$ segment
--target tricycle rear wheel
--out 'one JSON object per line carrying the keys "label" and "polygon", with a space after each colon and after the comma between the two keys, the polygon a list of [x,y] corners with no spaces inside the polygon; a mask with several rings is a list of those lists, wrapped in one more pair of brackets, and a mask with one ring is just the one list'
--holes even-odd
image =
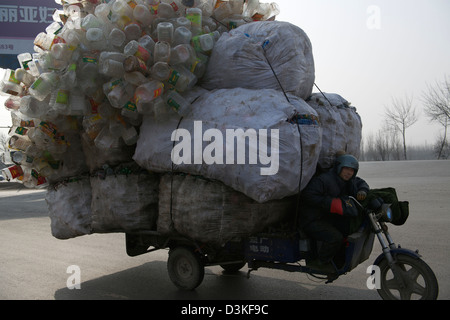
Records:
{"label": "tricycle rear wheel", "polygon": [[176,247],[170,249],[167,265],[169,276],[171,280],[179,289],[186,290],[193,290],[199,286],[202,282],[204,277],[204,264],[202,263],[200,255],[196,253],[193,249],[185,247]]}

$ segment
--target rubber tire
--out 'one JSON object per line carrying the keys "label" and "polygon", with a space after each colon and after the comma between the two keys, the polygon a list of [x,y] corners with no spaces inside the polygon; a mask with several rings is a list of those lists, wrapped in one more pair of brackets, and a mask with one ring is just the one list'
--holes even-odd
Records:
{"label": "rubber tire", "polygon": [[[391,270],[386,259],[383,259],[379,264],[381,280],[381,288],[377,290],[382,299],[387,300],[413,300],[411,298],[423,300],[436,300],[437,298],[439,289],[437,280],[435,275],[431,268],[422,260],[405,254],[397,254],[395,257],[396,262],[400,267],[404,276],[409,280],[406,288],[401,291],[399,290],[395,281]],[[391,277],[388,280],[388,271]],[[417,283],[419,279],[421,283]]]}
{"label": "rubber tire", "polygon": [[175,247],[169,251],[169,256],[167,264],[168,272],[170,278],[174,285],[180,289],[188,291],[193,290],[199,286],[202,282],[204,277],[204,266],[199,255],[195,253],[192,249],[184,247]]}

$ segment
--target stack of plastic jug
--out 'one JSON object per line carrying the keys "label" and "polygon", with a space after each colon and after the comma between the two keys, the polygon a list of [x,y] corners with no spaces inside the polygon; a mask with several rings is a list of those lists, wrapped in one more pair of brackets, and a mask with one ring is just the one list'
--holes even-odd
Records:
{"label": "stack of plastic jug", "polygon": [[45,177],[53,176],[52,181],[67,179],[62,170],[64,154],[79,145],[70,141],[73,134],[83,137],[84,141],[104,153],[135,145],[138,138],[139,126],[144,115],[159,117],[171,112],[185,113],[190,105],[182,96],[194,87],[204,74],[211,51],[222,33],[243,24],[258,20],[271,20],[279,13],[276,3],[261,3],[256,0],[54,0],[60,7],[53,14],[53,22],[42,32],[36,35],[34,42],[34,53],[23,53],[17,56],[21,67],[16,70],[8,70],[0,83],[0,90],[9,96],[4,106],[11,111],[14,129],[10,131],[9,148],[16,152],[14,157],[15,167],[4,172],[6,179],[22,181],[29,187],[46,186]]}

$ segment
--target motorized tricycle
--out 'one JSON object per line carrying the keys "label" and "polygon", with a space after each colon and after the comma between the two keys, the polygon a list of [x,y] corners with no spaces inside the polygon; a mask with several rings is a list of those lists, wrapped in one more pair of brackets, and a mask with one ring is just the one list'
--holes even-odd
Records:
{"label": "motorized tricycle", "polygon": [[335,271],[323,270],[319,267],[311,267],[308,262],[315,258],[319,242],[313,241],[304,235],[302,231],[294,230],[290,227],[282,227],[236,241],[229,242],[219,247],[197,242],[175,233],[170,235],[162,235],[154,231],[126,234],[127,255],[135,256],[161,249],[170,249],[167,266],[170,279],[179,289],[192,290],[199,286],[203,280],[205,266],[219,265],[228,272],[239,271],[248,263],[248,274],[261,268],[277,269],[292,272],[306,273],[325,280],[330,283],[350,271],[369,258],[373,248],[375,235],[380,243],[382,252],[374,262],[373,275],[374,283],[381,298],[388,300],[437,299],[438,293],[438,282],[432,270],[421,258],[418,252],[402,248],[393,242],[386,223],[392,220],[392,211],[389,204],[381,204],[377,209],[369,209],[362,206],[356,199],[351,198],[360,208],[363,215],[363,221],[358,230],[348,237],[342,247],[342,252],[334,260]]}

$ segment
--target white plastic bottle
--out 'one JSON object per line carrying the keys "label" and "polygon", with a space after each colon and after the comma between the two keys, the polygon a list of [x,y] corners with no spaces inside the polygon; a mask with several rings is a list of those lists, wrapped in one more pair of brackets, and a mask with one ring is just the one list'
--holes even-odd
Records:
{"label": "white plastic bottle", "polygon": [[10,69],[6,69],[6,71],[4,75],[4,77],[0,84],[0,90],[8,94],[12,95],[17,96],[21,94],[23,90],[22,86],[20,85],[20,81],[16,79],[15,75],[15,71]]}
{"label": "white plastic bottle", "polygon": [[19,81],[23,83],[26,87],[28,87],[32,85],[36,79],[26,70],[22,68],[19,68],[15,70],[15,78]]}
{"label": "white plastic bottle", "polygon": [[168,22],[161,22],[157,25],[157,29],[158,41],[162,42],[166,42],[170,44],[172,44],[174,33],[174,27],[172,23]]}
{"label": "white plastic bottle", "polygon": [[59,78],[57,74],[53,72],[48,72],[40,75],[38,79],[30,86],[29,91],[30,95],[31,95],[36,99],[40,101],[42,101],[48,96],[59,80]]}
{"label": "white plastic bottle", "polygon": [[171,47],[169,43],[165,42],[158,41],[155,45],[154,58],[154,62],[169,62],[171,50]]}
{"label": "white plastic bottle", "polygon": [[152,101],[162,95],[164,91],[164,87],[163,83],[155,80],[152,80],[138,87],[135,92],[135,98],[136,104],[139,109],[143,110],[147,108],[147,106],[152,105]]}
{"label": "white plastic bottle", "polygon": [[150,53],[136,41],[132,40],[125,46],[124,50],[124,54],[127,55],[134,55],[139,58],[145,62],[147,62],[150,58]]}
{"label": "white plastic bottle", "polygon": [[23,114],[29,117],[34,118],[40,118],[47,113],[48,109],[48,104],[44,102],[42,102],[36,99],[29,95],[28,95],[21,98],[20,103],[19,111]]}
{"label": "white plastic bottle", "polygon": [[190,42],[192,38],[192,32],[187,28],[183,26],[179,26],[181,27],[176,28],[174,32],[173,42],[173,46],[176,46],[182,44],[190,44]]}
{"label": "white plastic bottle", "polygon": [[137,4],[133,11],[134,20],[135,19],[141,23],[145,26],[150,26],[153,20],[153,16],[150,12],[147,5],[141,4]]}
{"label": "white plastic bottle", "polygon": [[194,36],[198,35],[202,33],[202,10],[194,7],[195,8],[188,8],[186,11],[186,18],[190,20],[191,22],[191,29],[193,36]]}
{"label": "white plastic bottle", "polygon": [[126,39],[126,35],[125,34],[121,29],[117,28],[113,28],[110,33],[108,38],[111,45],[118,48],[122,47],[125,43]]}
{"label": "white plastic bottle", "polygon": [[96,51],[104,50],[106,47],[106,39],[104,35],[103,30],[100,28],[93,27],[88,30],[87,29],[86,36],[87,41],[90,49]]}

